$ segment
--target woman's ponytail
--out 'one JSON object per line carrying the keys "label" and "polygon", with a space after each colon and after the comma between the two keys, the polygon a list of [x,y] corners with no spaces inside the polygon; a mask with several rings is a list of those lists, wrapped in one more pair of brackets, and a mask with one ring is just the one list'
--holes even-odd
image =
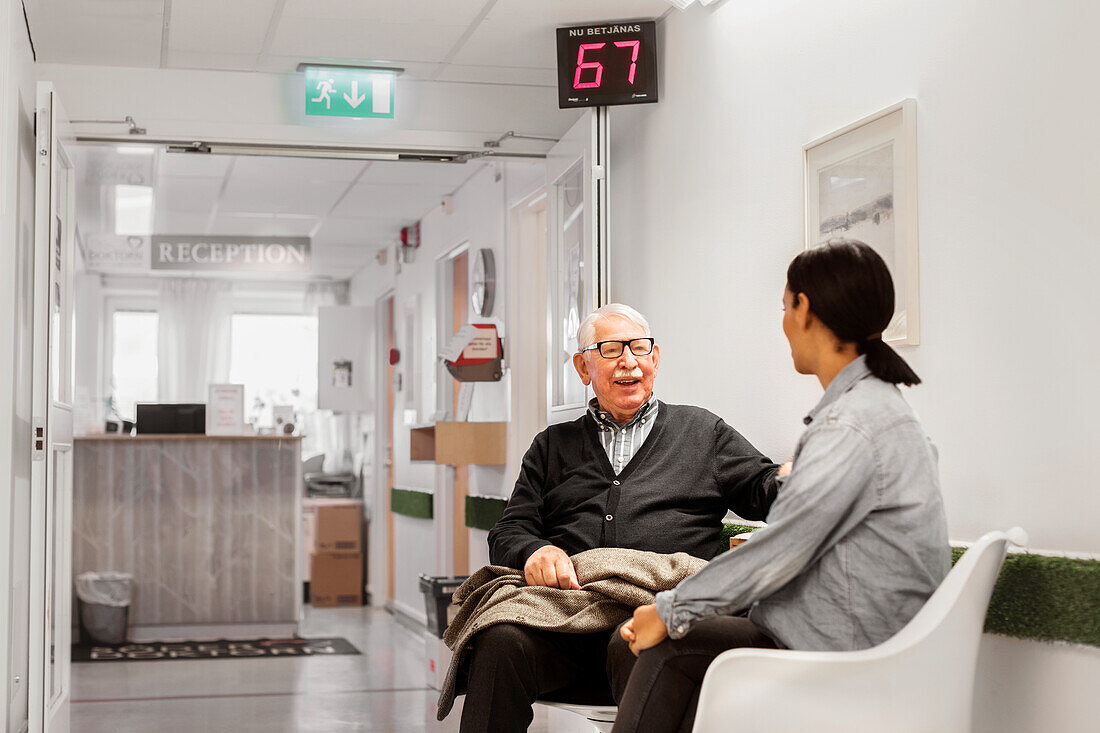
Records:
{"label": "woman's ponytail", "polygon": [[921,379],[895,350],[882,340],[881,335],[863,342],[861,353],[866,354],[866,363],[869,369],[874,376],[886,382],[894,384],[902,383],[908,386],[914,386],[921,383]]}

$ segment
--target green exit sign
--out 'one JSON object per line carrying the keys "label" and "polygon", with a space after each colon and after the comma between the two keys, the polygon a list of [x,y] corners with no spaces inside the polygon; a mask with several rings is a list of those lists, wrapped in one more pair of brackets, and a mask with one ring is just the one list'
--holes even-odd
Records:
{"label": "green exit sign", "polygon": [[368,69],[343,67],[304,66],[305,78],[305,110],[307,115],[367,118],[394,118],[394,92],[396,73],[391,70]]}

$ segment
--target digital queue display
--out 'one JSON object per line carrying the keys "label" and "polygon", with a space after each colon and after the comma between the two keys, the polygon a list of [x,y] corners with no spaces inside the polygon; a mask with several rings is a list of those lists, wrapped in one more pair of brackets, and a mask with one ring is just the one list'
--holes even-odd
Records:
{"label": "digital queue display", "polygon": [[556,28],[559,107],[566,108],[658,102],[655,21],[633,21],[626,22]]}

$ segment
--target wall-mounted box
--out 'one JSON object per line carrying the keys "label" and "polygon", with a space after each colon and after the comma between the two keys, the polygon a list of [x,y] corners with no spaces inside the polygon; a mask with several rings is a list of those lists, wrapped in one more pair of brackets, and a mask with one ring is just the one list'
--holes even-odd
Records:
{"label": "wall-mounted box", "polygon": [[432,426],[415,427],[410,430],[410,460],[433,461],[438,464],[455,465],[505,465],[506,422],[439,422]]}

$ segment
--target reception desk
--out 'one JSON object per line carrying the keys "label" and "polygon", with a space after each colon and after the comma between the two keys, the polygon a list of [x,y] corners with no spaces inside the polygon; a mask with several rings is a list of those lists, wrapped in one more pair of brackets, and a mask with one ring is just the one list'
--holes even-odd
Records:
{"label": "reception desk", "polygon": [[130,614],[133,640],[284,637],[295,635],[301,610],[301,584],[298,557],[301,486],[300,439],[282,436],[137,435],[76,437],[74,450],[73,523],[73,572],[115,570],[134,574],[135,592]]}

